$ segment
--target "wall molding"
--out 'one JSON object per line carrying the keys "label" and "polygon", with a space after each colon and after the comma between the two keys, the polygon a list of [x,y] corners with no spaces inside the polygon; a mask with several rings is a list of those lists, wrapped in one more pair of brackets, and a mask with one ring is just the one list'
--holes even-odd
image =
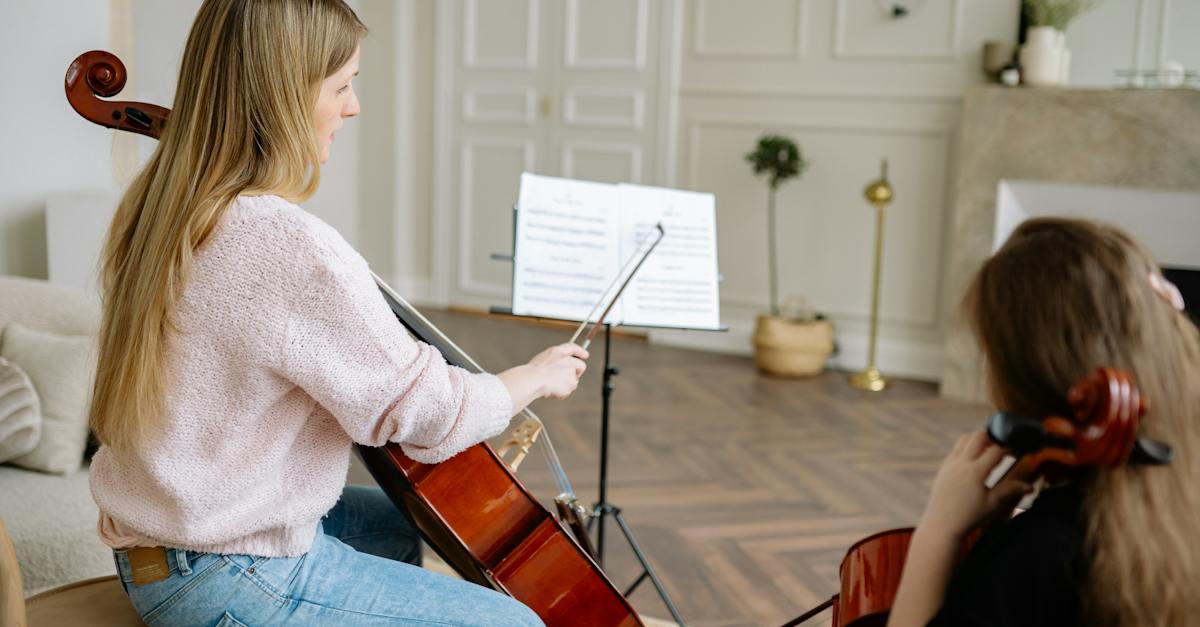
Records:
{"label": "wall molding", "polygon": [[846,91],[797,89],[773,87],[762,88],[689,86],[680,87],[678,92],[681,96],[696,98],[742,98],[758,100],[773,99],[844,100],[852,101],[915,102],[929,102],[940,101],[961,103],[964,98],[964,92],[947,91],[912,92],[890,91]]}
{"label": "wall molding", "polygon": [[[685,122],[688,141],[685,187],[694,189],[698,179],[699,147],[699,134],[704,129],[722,128],[731,129],[774,129],[780,131],[842,133],[850,134],[930,136],[941,139],[949,163],[953,128],[947,125],[929,124],[912,124],[817,122],[799,123],[787,120],[706,116],[688,118]],[[943,286],[939,283],[933,298],[934,304],[926,317],[880,315],[880,323],[895,327],[921,331],[941,331],[942,313],[939,305]],[[721,304],[759,309],[765,307],[763,300],[721,292]],[[825,313],[842,320],[867,322],[870,313],[853,310],[822,308]],[[939,272],[946,253],[944,249],[937,254]],[[938,240],[944,246],[944,237]],[[949,211],[944,205],[943,212]]]}
{"label": "wall molding", "polygon": [[679,104],[681,99],[680,88],[684,10],[683,0],[669,0],[663,3],[660,24],[660,41],[662,47],[659,52],[660,66],[658,101],[658,145],[654,148],[659,157],[657,183],[673,188],[677,183],[678,129]]}
{"label": "wall molding", "polygon": [[[832,55],[834,59],[851,60],[863,60],[893,62],[904,61],[952,61],[958,58],[963,36],[963,26],[964,0],[952,0],[950,23],[950,41],[946,49],[882,50],[869,49],[853,51],[848,49],[845,40],[848,7],[845,0],[835,0],[835,20]],[[877,9],[876,4],[871,2],[872,9]]]}
{"label": "wall molding", "polygon": [[[450,300],[450,288],[453,275],[450,248],[452,229],[452,146],[452,116],[434,115],[434,127],[433,150],[434,158],[432,200],[432,227],[434,244],[431,254],[431,274],[434,280],[429,298],[437,305],[447,305]],[[458,17],[456,13],[456,2],[437,2],[435,10],[435,28],[437,36],[435,42],[434,102],[433,111],[447,111],[452,109],[455,71],[453,59],[454,55],[455,29]]]}
{"label": "wall molding", "polygon": [[[540,0],[527,0],[526,45],[524,57],[497,58],[482,59],[478,57],[476,47],[476,37],[478,33],[477,7],[479,3],[488,0],[465,0],[464,7],[463,67],[470,69],[501,69],[532,70],[538,68],[538,51]],[[441,6],[444,2],[439,2],[439,15],[441,15]],[[448,35],[453,38],[452,30]]]}
{"label": "wall molding", "polygon": [[474,150],[480,147],[501,147],[518,148],[522,149],[523,171],[533,171],[536,153],[534,142],[528,139],[493,137],[474,138],[463,141],[460,156],[460,173],[458,225],[460,233],[457,288],[463,291],[487,297],[503,297],[509,294],[508,288],[496,286],[476,280],[473,272],[472,253],[474,249],[474,208],[470,191],[474,182]]}
{"label": "wall molding", "polygon": [[[494,86],[496,87],[486,87],[464,88],[462,96],[462,117],[465,122],[478,123],[496,122],[518,124],[530,126],[536,121],[536,111],[537,89],[529,87]],[[478,100],[479,95],[511,95],[523,97],[523,111],[518,114],[508,114],[500,112],[479,111]]]}
{"label": "wall molding", "polygon": [[[944,360],[941,340],[916,340],[881,336],[877,339],[877,363],[886,376],[898,376],[928,381],[941,380]],[[753,319],[724,320],[730,330],[723,332],[649,330],[649,339],[652,344],[746,356],[753,356]],[[867,333],[849,333],[835,327],[839,353],[831,357],[826,367],[853,372],[865,367],[869,340]]]}
{"label": "wall molding", "polygon": [[1148,18],[1149,4],[1149,0],[1138,0],[1136,24],[1133,37],[1133,48],[1132,69],[1137,70],[1142,70],[1143,56],[1142,47]]}
{"label": "wall molding", "polygon": [[562,176],[566,178],[575,178],[574,165],[575,153],[582,152],[588,153],[615,154],[628,156],[630,160],[629,182],[637,184],[641,182],[642,162],[642,147],[632,143],[602,142],[576,142],[566,141],[563,146],[561,156],[561,166]]}
{"label": "wall molding", "polygon": [[[641,130],[645,125],[645,101],[644,94],[640,89],[619,88],[568,87],[564,95],[564,109],[563,118],[565,123],[570,126],[616,128],[632,130]],[[598,116],[580,115],[579,110],[579,98],[589,96],[616,98],[628,96],[631,106],[631,113],[629,117],[611,116]]]}
{"label": "wall molding", "polygon": [[713,49],[706,46],[703,34],[703,26],[705,22],[708,0],[697,0],[693,14],[690,51],[693,58],[708,60],[730,60],[735,61],[758,60],[795,61],[807,58],[807,30],[809,10],[809,0],[793,0],[796,14],[792,24],[792,46],[787,51],[771,52],[747,52]]}
{"label": "wall molding", "polygon": [[606,69],[619,70],[623,69],[640,70],[645,69],[647,53],[648,18],[648,0],[636,0],[635,47],[633,56],[629,58],[588,58],[579,56],[578,43],[578,32],[579,0],[566,0],[566,27],[564,61],[566,67],[574,69]]}
{"label": "wall molding", "polygon": [[1171,7],[1171,0],[1161,0],[1159,22],[1157,61],[1157,68],[1163,68],[1168,60],[1168,48],[1169,30]]}
{"label": "wall molding", "polygon": [[[417,96],[412,60],[415,54],[416,0],[401,0],[394,5],[393,26],[396,40],[392,58],[395,64],[395,76],[394,87],[395,109],[392,113],[395,122],[394,137],[395,154],[393,174],[394,184],[392,203],[392,242],[403,242],[412,237],[412,225],[415,208],[413,193],[413,163],[411,151],[414,144],[414,123]],[[401,246],[394,246],[391,252],[392,279],[399,281],[403,284],[413,284],[412,278],[398,276],[405,267]],[[421,298],[430,300],[430,278],[426,277]]]}

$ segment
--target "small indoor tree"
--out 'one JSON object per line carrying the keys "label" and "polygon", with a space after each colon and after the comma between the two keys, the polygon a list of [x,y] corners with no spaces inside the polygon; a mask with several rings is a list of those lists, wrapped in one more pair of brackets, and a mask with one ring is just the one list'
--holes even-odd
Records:
{"label": "small indoor tree", "polygon": [[833,329],[831,323],[819,316],[812,318],[792,311],[782,318],[778,292],[777,260],[776,197],[779,186],[786,181],[799,176],[807,166],[795,142],[785,136],[766,134],[759,139],[755,150],[745,156],[752,165],[756,175],[767,175],[769,184],[768,209],[768,241],[770,308],[769,314],[757,316],[754,339],[756,363],[760,371],[776,376],[797,377],[812,376],[821,372],[833,348]]}
{"label": "small indoor tree", "polygon": [[776,196],[778,187],[784,182],[801,174],[807,166],[796,143],[789,138],[781,135],[766,134],[759,138],[756,149],[746,155],[746,160],[750,162],[756,175],[767,174],[769,178],[768,213],[768,248],[770,304],[770,314],[775,317],[779,314],[776,244]]}

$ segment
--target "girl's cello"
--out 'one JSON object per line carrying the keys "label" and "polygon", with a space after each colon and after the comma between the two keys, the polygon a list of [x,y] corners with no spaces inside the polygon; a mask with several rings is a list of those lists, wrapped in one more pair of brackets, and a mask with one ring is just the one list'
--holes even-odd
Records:
{"label": "girl's cello", "polygon": [[[377,448],[358,446],[358,451],[365,465],[396,505],[406,510],[430,545],[465,579],[509,594],[534,610],[547,625],[586,625],[630,627],[642,624],[634,610],[592,559],[545,508],[523,487],[507,464],[483,442],[436,466],[410,460],[396,443]],[[67,69],[65,84],[67,99],[80,115],[100,125],[160,138],[170,113],[168,109],[150,104],[101,100],[119,93],[127,80],[124,65],[116,56],[100,50],[81,54]],[[481,369],[470,357],[376,276],[385,301],[413,336],[437,348],[449,363],[478,373]],[[559,502],[576,507],[574,495],[539,419],[526,409],[520,431],[526,434],[520,446],[525,451],[540,434],[560,491]]]}
{"label": "girl's cello", "polygon": [[[987,435],[997,445],[1007,449],[1019,459],[1006,472],[1019,465],[1032,475],[1060,481],[1082,469],[1112,467],[1127,463],[1160,465],[1170,463],[1173,453],[1170,445],[1137,435],[1138,422],[1146,410],[1146,403],[1128,373],[1110,368],[1098,368],[1073,387],[1068,394],[1068,400],[1075,414],[1073,418],[1051,416],[1039,421],[1003,412],[992,414],[987,423]],[[798,625],[832,607],[832,627],[869,627],[885,625],[895,599],[914,528],[900,528],[874,534],[852,545],[840,565],[841,589],[832,598],[787,623],[783,627]],[[977,529],[965,539],[959,550],[958,559],[964,558],[981,534]]]}

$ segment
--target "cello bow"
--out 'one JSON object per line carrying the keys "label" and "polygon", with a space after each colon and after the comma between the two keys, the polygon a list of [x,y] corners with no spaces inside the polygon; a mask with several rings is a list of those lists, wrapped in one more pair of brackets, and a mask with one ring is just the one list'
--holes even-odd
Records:
{"label": "cello bow", "polygon": [[[390,443],[382,447],[355,446],[361,460],[395,505],[408,513],[429,545],[466,580],[508,594],[531,608],[550,627],[585,624],[601,627],[638,627],[644,623],[594,560],[540,502],[519,481],[512,470],[485,441],[439,464],[420,464],[403,453],[399,444]],[[103,50],[82,53],[69,66],[65,80],[66,99],[81,116],[101,126],[138,133],[156,139],[164,132],[170,110],[153,104],[103,100],[119,93],[126,83],[126,68],[116,56]],[[475,361],[377,276],[373,275],[386,303],[412,336],[437,348],[449,364],[475,372],[483,371]],[[559,501],[577,502],[547,435],[542,433],[543,450],[561,492]],[[528,409],[522,412],[527,430],[538,436],[543,422]]]}

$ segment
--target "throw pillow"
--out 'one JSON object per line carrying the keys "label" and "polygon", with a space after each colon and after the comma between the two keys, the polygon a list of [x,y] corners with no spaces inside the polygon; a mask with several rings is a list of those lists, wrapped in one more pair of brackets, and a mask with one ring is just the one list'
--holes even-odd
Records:
{"label": "throw pillow", "polygon": [[69,336],[33,330],[16,323],[11,323],[5,328],[0,350],[0,356],[20,365],[28,375],[40,399],[43,419],[41,439],[30,453],[12,460],[14,464],[33,470],[61,474],[77,471],[81,465],[88,434],[87,415],[91,386],[93,381],[95,356],[94,338],[87,336]]}
{"label": "throw pillow", "polygon": [[39,402],[35,390],[26,373],[20,367],[4,358],[0,358],[0,464],[32,451],[40,439],[42,422]]}

